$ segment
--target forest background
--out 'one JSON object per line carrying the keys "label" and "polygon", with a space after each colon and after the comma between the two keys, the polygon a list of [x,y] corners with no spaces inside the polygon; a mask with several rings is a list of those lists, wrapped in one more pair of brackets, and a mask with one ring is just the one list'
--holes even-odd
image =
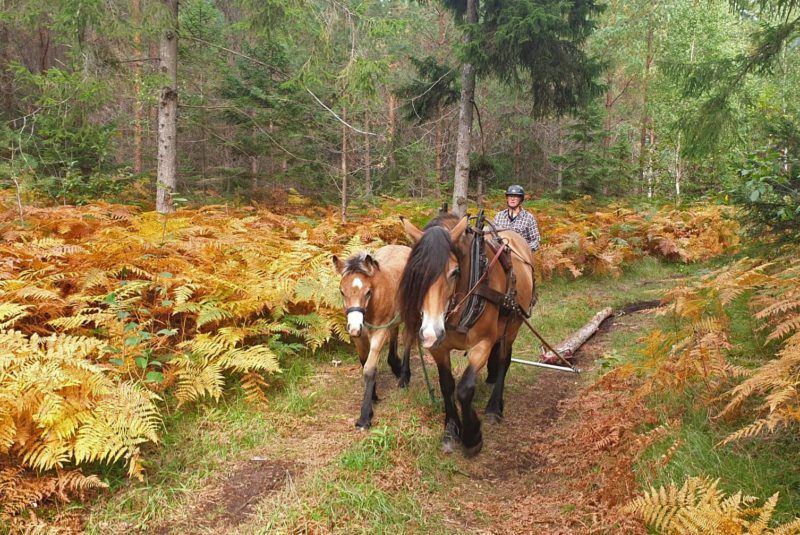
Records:
{"label": "forest background", "polygon": [[[796,159],[798,104],[795,2],[610,1],[602,6],[586,5],[582,26],[548,27],[556,12],[523,2],[515,13],[476,25],[482,46],[505,46],[528,35],[516,27],[539,24],[540,35],[576,40],[593,63],[585,68],[596,76],[583,84],[571,115],[555,114],[569,105],[543,102],[520,53],[502,67],[480,66],[480,55],[462,43],[463,6],[423,2],[266,2],[193,0],[181,3],[177,21],[177,181],[171,195],[199,203],[265,201],[292,188],[320,203],[347,206],[351,200],[384,195],[448,198],[453,187],[463,63],[473,61],[478,71],[468,177],[472,197],[518,182],[536,195],[634,197],[677,201],[707,197],[768,203],[777,220],[791,220],[797,207],[797,188],[773,185],[773,167]],[[150,203],[157,166],[157,116],[161,89],[171,85],[159,65],[159,41],[173,26],[169,3],[135,0],[127,2],[78,0],[54,2],[4,2],[0,30],[2,76],[0,80],[3,149],[0,180],[30,196],[70,205],[96,198]],[[569,73],[545,72],[546,61],[527,60],[552,84],[576,85]],[[558,52],[530,46],[539,55]],[[553,55],[550,66],[567,61]]]}
{"label": "forest background", "polygon": [[[711,429],[720,445],[796,427],[800,358],[796,249],[784,245],[800,238],[799,5],[796,0],[545,2],[539,1],[475,2],[176,0],[3,1],[0,17],[0,184],[4,189],[0,340],[10,350],[0,364],[0,492],[6,520],[42,500],[105,485],[98,478],[60,470],[78,465],[123,464],[131,477],[145,476],[149,446],[158,443],[163,410],[203,399],[218,400],[234,376],[250,400],[264,400],[268,379],[304,348],[314,351],[343,334],[328,259],[331,248],[347,253],[367,244],[402,239],[389,219],[395,210],[421,221],[442,200],[496,208],[506,185],[519,182],[532,195],[547,232],[536,266],[542,276],[615,275],[644,256],[683,262],[705,261],[740,244],[731,213],[744,223],[745,250],[764,260],[743,259],[667,295],[671,327],[650,332],[644,353],[648,378],[636,396],[686,388],[689,401],[698,392],[721,419],[746,417],[730,428]],[[664,514],[677,500],[720,498],[714,482],[689,479],[683,488],[646,495],[629,506],[653,526],[683,519]],[[724,502],[738,522],[759,513],[768,524],[777,494],[759,510],[734,497]],[[741,315],[749,317],[747,347],[758,347],[754,358],[732,342]],[[677,427],[670,413],[648,441]],[[44,471],[44,478],[27,484],[21,466]],[[623,365],[606,382],[627,381],[632,367]],[[791,434],[763,449],[771,454],[795,440]],[[667,464],[683,442],[677,438],[663,448]],[[619,443],[622,432],[617,421],[608,427]],[[791,504],[780,511],[780,521],[790,518]],[[785,486],[796,490],[791,469]],[[473,125],[465,143],[463,125]]]}

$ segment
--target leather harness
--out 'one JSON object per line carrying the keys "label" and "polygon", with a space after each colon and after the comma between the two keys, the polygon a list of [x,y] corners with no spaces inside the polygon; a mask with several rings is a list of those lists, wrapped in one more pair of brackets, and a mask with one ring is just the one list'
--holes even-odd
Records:
{"label": "leather harness", "polygon": [[[453,298],[447,316],[454,314],[466,303],[457,325],[446,326],[463,334],[481,317],[487,300],[499,307],[501,316],[505,316],[518,313],[527,318],[530,314],[516,301],[516,276],[513,269],[511,257],[511,248],[499,235],[491,223],[485,221],[482,209],[476,219],[476,227],[468,227],[467,232],[473,236],[470,251],[470,271],[468,279],[468,291],[455,307],[452,307]],[[486,280],[491,269],[498,261],[506,274],[506,292],[502,293],[490,287]],[[487,261],[486,248],[493,254],[491,261]],[[485,223],[490,227],[488,231],[481,230]]]}

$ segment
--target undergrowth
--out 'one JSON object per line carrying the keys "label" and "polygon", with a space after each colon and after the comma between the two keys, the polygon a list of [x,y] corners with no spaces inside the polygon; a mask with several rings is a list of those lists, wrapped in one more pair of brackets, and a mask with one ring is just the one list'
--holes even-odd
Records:
{"label": "undergrowth", "polygon": [[[86,207],[27,208],[24,226],[9,209],[0,221],[0,251],[5,259],[0,268],[0,342],[5,350],[0,360],[0,465],[2,513],[8,519],[35,503],[104,484],[73,470],[81,465],[96,472],[101,464],[125,463],[130,477],[145,478],[149,456],[156,446],[164,448],[162,431],[168,412],[221,401],[225,392],[239,389],[256,404],[268,401],[274,384],[299,350],[315,350],[335,339],[345,340],[335,275],[328,260],[331,253],[345,254],[361,248],[404,239],[396,214],[424,217],[427,207],[390,203],[367,211],[366,220],[340,224],[332,212],[316,219],[305,213],[280,215],[263,210],[210,206],[165,217],[128,207],[98,203]],[[690,214],[669,209],[645,215],[617,206],[602,210],[579,201],[540,213],[541,226],[546,232],[538,269],[543,276],[621,275],[623,266],[647,255],[686,262],[702,259],[738,244],[734,224],[717,208],[695,208]],[[282,409],[288,415],[304,418],[315,411],[315,400],[289,384]],[[43,478],[36,494],[17,493],[21,476],[36,486],[31,470],[48,471],[68,483],[55,492]]]}

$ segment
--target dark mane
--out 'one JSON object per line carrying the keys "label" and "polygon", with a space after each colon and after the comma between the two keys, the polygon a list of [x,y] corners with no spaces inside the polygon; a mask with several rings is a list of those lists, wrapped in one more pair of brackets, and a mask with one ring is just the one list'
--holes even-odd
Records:
{"label": "dark mane", "polygon": [[343,276],[348,274],[359,273],[369,277],[371,273],[367,269],[365,265],[365,259],[368,254],[366,251],[362,251],[351,256],[345,262],[345,266],[342,272]]}
{"label": "dark mane", "polygon": [[407,264],[403,272],[399,287],[400,311],[402,319],[408,328],[415,332],[419,329],[421,322],[420,311],[425,297],[433,283],[443,274],[447,266],[449,255],[453,247],[450,237],[449,230],[460,220],[457,216],[450,214],[443,214],[433,219],[425,228],[423,236],[412,248]]}

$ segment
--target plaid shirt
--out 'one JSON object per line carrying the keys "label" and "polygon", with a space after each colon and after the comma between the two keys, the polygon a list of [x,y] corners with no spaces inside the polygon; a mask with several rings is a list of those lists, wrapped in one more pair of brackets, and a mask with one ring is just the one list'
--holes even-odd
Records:
{"label": "plaid shirt", "polygon": [[528,243],[532,251],[536,251],[540,245],[540,235],[538,225],[535,216],[530,212],[522,208],[516,217],[512,219],[507,209],[497,213],[494,218],[493,223],[498,230],[503,229],[509,229],[514,231],[521,235]]}

